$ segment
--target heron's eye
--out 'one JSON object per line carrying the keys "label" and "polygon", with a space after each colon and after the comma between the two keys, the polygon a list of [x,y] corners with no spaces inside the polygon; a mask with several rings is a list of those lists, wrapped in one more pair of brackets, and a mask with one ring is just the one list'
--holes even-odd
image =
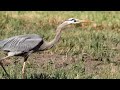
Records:
{"label": "heron's eye", "polygon": [[70,20],[76,22],[76,20],[74,19]]}
{"label": "heron's eye", "polygon": [[75,18],[74,21],[75,22],[76,22]]}

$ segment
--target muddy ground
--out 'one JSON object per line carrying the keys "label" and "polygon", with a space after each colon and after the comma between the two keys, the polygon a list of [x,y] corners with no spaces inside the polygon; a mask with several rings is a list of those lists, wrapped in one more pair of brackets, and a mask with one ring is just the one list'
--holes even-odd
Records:
{"label": "muddy ground", "polygon": [[[116,62],[112,63],[114,62],[105,62],[101,59],[96,59],[89,55],[85,53],[81,55],[74,56],[64,55],[53,54],[49,54],[41,53],[43,54],[36,53],[34,54],[32,54],[29,58],[27,62],[27,63],[35,66],[36,67],[46,67],[46,64],[49,64],[56,69],[63,68],[65,68],[70,65],[78,62],[81,61],[83,62],[86,75],[87,74],[94,74],[98,72],[98,70],[104,69],[107,66],[112,65],[112,67],[111,72],[112,72],[116,71],[113,69],[116,68],[116,64],[113,63],[119,63],[120,62]],[[3,61],[2,61],[5,66],[6,66],[16,63],[17,61],[21,63],[22,65],[23,61],[23,58],[19,57],[21,58],[15,59],[18,61],[10,60],[12,59],[7,59]]]}

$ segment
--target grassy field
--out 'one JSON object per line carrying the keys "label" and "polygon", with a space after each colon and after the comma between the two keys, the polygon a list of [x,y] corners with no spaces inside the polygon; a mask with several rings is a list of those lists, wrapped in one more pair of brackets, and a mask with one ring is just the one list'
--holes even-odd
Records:
{"label": "grassy field", "polygon": [[[29,79],[109,79],[120,78],[120,25],[119,27],[120,19],[120,12],[118,11],[37,11],[2,11],[0,13],[0,39],[4,39],[12,36],[24,34],[29,34],[33,33],[37,34],[41,36],[46,40],[49,41],[53,39],[55,35],[55,30],[60,23],[69,18],[74,18],[90,20],[94,21],[93,23],[85,24],[71,25],[65,28],[65,29],[62,33],[61,39],[54,48],[51,49],[46,51],[42,52],[35,53],[30,56],[26,65],[26,78]],[[22,78],[21,71],[23,62],[23,58],[19,57],[20,58],[12,57],[11,58],[4,61],[5,67],[12,79],[20,79]],[[5,79],[7,78],[5,74],[2,69],[1,67],[0,70],[0,79]],[[1,50],[0,55],[1,58],[5,56],[5,55]],[[19,60],[18,63],[14,61]]]}

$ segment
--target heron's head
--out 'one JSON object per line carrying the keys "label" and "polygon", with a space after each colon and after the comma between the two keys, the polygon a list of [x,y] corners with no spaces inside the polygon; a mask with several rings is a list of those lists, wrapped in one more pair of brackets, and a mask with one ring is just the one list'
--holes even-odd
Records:
{"label": "heron's head", "polygon": [[72,24],[87,23],[89,22],[93,22],[91,21],[85,20],[81,20],[73,18],[68,18],[70,19],[65,20],[63,23],[58,26],[58,28],[65,28],[65,26]]}
{"label": "heron's head", "polygon": [[85,23],[87,21],[85,20],[81,20],[73,18],[68,18],[70,19],[65,20],[65,23],[70,24],[74,24],[81,23]]}

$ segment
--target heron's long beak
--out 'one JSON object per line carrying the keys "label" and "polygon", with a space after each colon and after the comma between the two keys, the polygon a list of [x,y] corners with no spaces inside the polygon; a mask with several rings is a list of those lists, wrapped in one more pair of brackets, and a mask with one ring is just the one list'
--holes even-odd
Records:
{"label": "heron's long beak", "polygon": [[77,22],[82,23],[92,23],[94,21],[86,20],[80,20]]}

